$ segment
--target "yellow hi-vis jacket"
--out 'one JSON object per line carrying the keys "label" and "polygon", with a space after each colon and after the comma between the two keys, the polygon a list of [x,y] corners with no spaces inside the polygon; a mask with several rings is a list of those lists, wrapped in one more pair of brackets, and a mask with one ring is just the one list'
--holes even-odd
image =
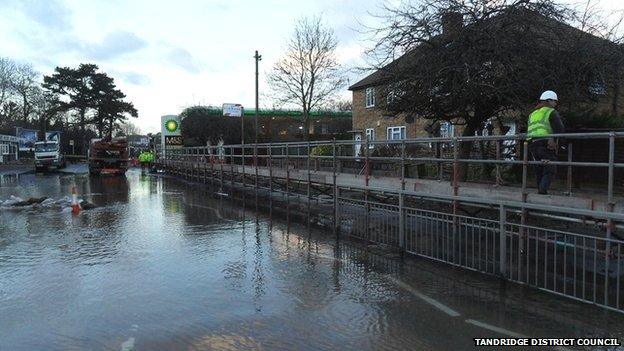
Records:
{"label": "yellow hi-vis jacket", "polygon": [[553,132],[549,119],[551,114],[554,110],[553,108],[544,106],[532,112],[529,117],[527,131],[527,139],[530,140],[535,137],[539,137],[552,134]]}

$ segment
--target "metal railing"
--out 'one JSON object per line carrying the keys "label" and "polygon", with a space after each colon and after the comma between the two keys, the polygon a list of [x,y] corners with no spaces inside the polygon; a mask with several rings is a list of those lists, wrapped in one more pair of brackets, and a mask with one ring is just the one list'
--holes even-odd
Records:
{"label": "metal railing", "polygon": [[[567,167],[566,187],[570,188],[573,168],[591,167],[596,172],[604,172],[604,208],[580,208],[561,203],[528,202],[528,176],[531,166],[544,165],[541,161],[529,161],[528,145],[523,136],[500,136],[453,138],[428,138],[394,141],[372,142],[338,141],[212,146],[167,151],[168,157],[158,162],[168,171],[188,178],[220,185],[249,187],[303,197],[311,201],[322,194],[333,201],[334,229],[365,241],[398,248],[405,252],[484,273],[497,275],[512,281],[614,310],[624,312],[621,277],[624,272],[622,259],[624,242],[616,236],[616,228],[624,222],[624,213],[615,207],[616,192],[615,175],[624,165],[616,154],[616,141],[624,137],[624,133],[558,134],[572,144],[573,140],[602,140],[608,149],[602,160],[575,160],[569,147],[566,161],[555,161],[550,164]],[[522,196],[518,199],[495,198],[460,195],[460,171],[461,165],[493,165],[497,186],[504,167],[517,167],[522,179],[517,188]],[[453,192],[449,194],[425,192],[406,187],[406,183],[418,176],[409,172],[409,166],[415,164],[436,170],[435,180],[448,180]],[[493,143],[495,151],[493,159],[460,158],[461,143],[468,142],[473,146],[478,142]],[[375,173],[397,180],[395,187],[376,185]],[[363,179],[360,183],[345,185],[338,179],[347,172]],[[479,215],[462,213],[467,207],[483,211]],[[382,146],[393,151],[394,155],[384,156],[378,151]],[[469,148],[461,153],[470,156],[473,149]],[[375,162],[386,166],[378,168]]]}
{"label": "metal railing", "polygon": [[[426,166],[427,174],[419,177],[430,177],[434,179],[455,181],[455,171],[447,172],[445,168],[460,168],[458,166],[478,167],[491,171],[494,185],[503,185],[503,171],[514,167],[518,172],[517,177],[522,179],[517,186],[527,189],[528,167],[544,165],[543,161],[533,160],[529,157],[528,143],[524,135],[504,136],[484,136],[441,138],[423,138],[399,140],[371,141],[357,141],[349,140],[254,144],[196,147],[168,151],[170,157],[181,159],[191,159],[198,156],[215,157],[226,163],[231,162],[244,165],[256,165],[267,166],[269,161],[287,161],[293,167],[304,168],[308,161],[322,168],[337,160],[342,173],[373,172],[374,164],[415,165]],[[562,150],[558,160],[548,162],[549,165],[563,167],[566,176],[561,178],[565,184],[563,191],[570,196],[575,182],[573,169],[579,171],[589,167],[599,169],[604,179],[604,194],[614,191],[613,172],[624,168],[624,159],[617,158],[621,162],[616,162],[615,148],[616,142],[624,139],[624,133],[610,132],[608,133],[586,133],[560,134],[556,136],[565,142],[565,156]],[[581,141],[604,142],[604,151],[592,156],[592,160],[576,160],[572,145]],[[394,176],[401,177],[401,169],[396,167]],[[482,174],[475,174],[478,180],[483,179]],[[575,153],[580,155],[581,149]],[[596,174],[590,174],[595,178]]]}
{"label": "metal railing", "polygon": [[501,205],[499,219],[478,218],[416,208],[394,206],[390,209],[386,204],[358,202],[347,198],[339,198],[339,225],[346,233],[366,241],[402,247],[406,252],[419,256],[489,274],[497,275],[515,282],[594,304],[624,313],[622,278],[624,271],[622,259],[624,241],[547,228],[519,224],[507,219],[508,209]]}

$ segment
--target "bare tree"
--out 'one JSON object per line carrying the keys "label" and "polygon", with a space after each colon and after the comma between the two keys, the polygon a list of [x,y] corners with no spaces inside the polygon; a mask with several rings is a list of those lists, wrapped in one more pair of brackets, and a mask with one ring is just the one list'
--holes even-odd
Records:
{"label": "bare tree", "polygon": [[3,106],[10,96],[12,92],[15,74],[16,68],[15,63],[11,60],[7,58],[0,58],[0,106]]}
{"label": "bare tree", "polygon": [[281,104],[291,104],[299,106],[302,110],[304,119],[304,138],[309,139],[309,118],[311,110],[321,107],[332,99],[339,90],[345,86],[346,81],[336,57],[337,40],[332,29],[325,26],[319,17],[314,18],[303,18],[296,23],[293,35],[288,42],[284,56],[276,62],[272,70],[268,75],[267,80],[274,94],[274,99]]}
{"label": "bare tree", "polygon": [[126,136],[133,135],[137,135],[141,134],[141,129],[135,124],[129,121],[125,121],[120,127],[121,131],[122,134]]}
{"label": "bare tree", "polygon": [[351,112],[352,110],[353,104],[351,99],[340,99],[342,100],[337,100],[330,104],[329,108],[334,111],[345,112]]}
{"label": "bare tree", "polygon": [[43,95],[38,78],[41,75],[33,69],[32,65],[28,64],[22,64],[17,66],[16,66],[13,84],[13,89],[20,101],[22,113],[21,119],[24,126],[28,124],[30,115],[34,109],[33,103],[36,98]]}

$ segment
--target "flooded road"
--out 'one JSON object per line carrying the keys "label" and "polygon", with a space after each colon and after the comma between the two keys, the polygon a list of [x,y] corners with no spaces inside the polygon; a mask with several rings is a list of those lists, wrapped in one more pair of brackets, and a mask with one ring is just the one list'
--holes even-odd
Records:
{"label": "flooded road", "polygon": [[163,177],[142,175],[133,169],[124,177],[90,178],[84,174],[4,175],[0,178],[0,202],[17,195],[22,198],[46,196],[56,200],[68,197],[74,183],[81,197],[97,206],[74,217],[65,206],[38,206],[16,209],[0,208],[0,350],[442,350],[473,350],[475,337],[623,337],[624,316],[514,285],[501,288],[499,280],[415,258],[401,259],[395,254],[346,239],[336,240],[332,232],[293,221],[286,206],[256,201],[252,194],[241,200],[234,196],[216,196],[203,186]]}

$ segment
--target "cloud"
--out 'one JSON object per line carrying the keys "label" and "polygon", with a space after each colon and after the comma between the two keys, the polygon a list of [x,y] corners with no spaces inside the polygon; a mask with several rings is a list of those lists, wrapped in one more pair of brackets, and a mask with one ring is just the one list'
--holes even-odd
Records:
{"label": "cloud", "polygon": [[119,30],[110,33],[105,36],[101,43],[91,43],[83,44],[81,50],[84,54],[93,59],[102,60],[106,60],[113,59],[119,56],[139,50],[147,46],[147,42],[133,33],[125,31]]}
{"label": "cloud", "polygon": [[149,84],[150,82],[150,78],[146,75],[135,72],[120,72],[118,73],[122,80],[128,83],[136,85],[144,86]]}
{"label": "cloud", "polygon": [[72,11],[67,7],[63,1],[57,0],[35,1],[37,0],[9,0],[7,1],[0,1],[0,7],[11,7],[23,13],[26,18],[35,22],[49,30],[54,30],[58,31],[69,30],[72,28]]}
{"label": "cloud", "polygon": [[170,50],[166,57],[168,62],[177,66],[185,70],[190,73],[199,73],[200,70],[194,59],[190,53],[186,50],[182,48],[175,48]]}

